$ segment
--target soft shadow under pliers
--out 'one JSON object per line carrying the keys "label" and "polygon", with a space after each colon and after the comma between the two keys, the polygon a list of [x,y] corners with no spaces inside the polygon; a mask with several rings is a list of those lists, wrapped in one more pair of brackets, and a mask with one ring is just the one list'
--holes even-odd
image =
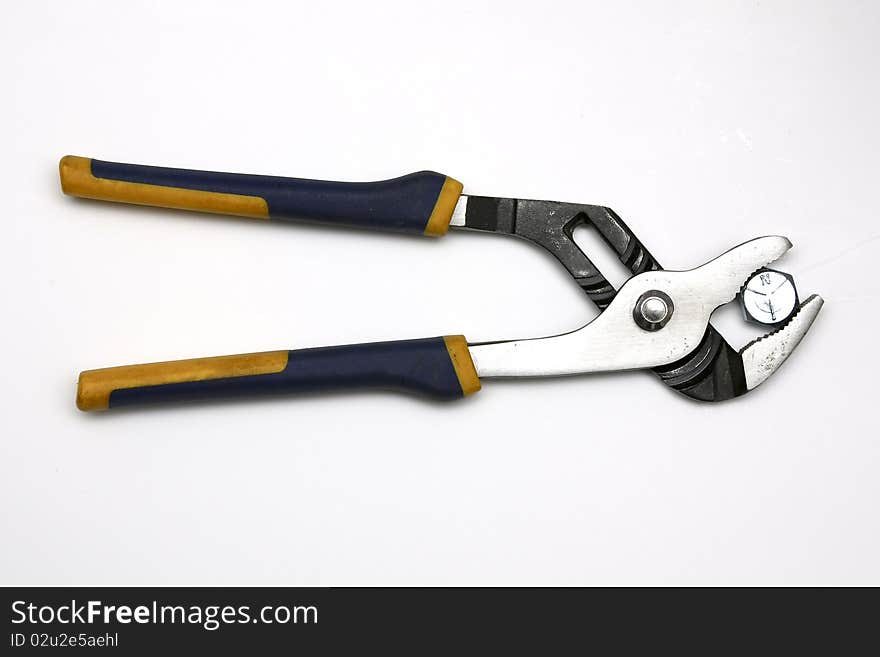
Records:
{"label": "soft shadow under pliers", "polygon": [[[543,338],[470,344],[460,336],[279,351],[106,368],[81,372],[76,403],[83,411],[159,402],[359,388],[401,389],[450,400],[476,392],[485,378],[551,376],[650,368],[670,387],[696,400],[721,401],[742,395],[765,381],[788,357],[811,326],[824,301],[816,294],[799,303],[794,291],[789,309],[773,308],[770,294],[791,278],[763,268],[792,248],[786,237],[763,236],[741,244],[701,266],[687,271],[665,271],[615,212],[604,206],[463,195],[460,182],[429,170],[382,182],[348,183],[200,171],[124,164],[67,156],[59,163],[63,192],[88,198],[267,219],[300,220],[439,236],[454,228],[515,235],[541,246],[559,260],[602,313],[592,322],[570,333]],[[713,311],[746,290],[767,309],[775,330],[737,351],[708,322]],[[571,238],[578,225],[592,226],[634,275],[616,291]]]}

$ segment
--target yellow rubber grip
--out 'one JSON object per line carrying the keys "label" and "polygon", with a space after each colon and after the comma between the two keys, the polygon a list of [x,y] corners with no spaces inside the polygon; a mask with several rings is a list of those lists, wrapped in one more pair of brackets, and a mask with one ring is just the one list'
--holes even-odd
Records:
{"label": "yellow rubber grip", "polygon": [[455,335],[453,336],[445,336],[444,341],[457,376],[462,389],[462,393],[466,396],[475,393],[481,389],[481,383],[479,378],[464,335]]}
{"label": "yellow rubber grip", "polygon": [[109,408],[111,393],[116,390],[136,388],[166,384],[199,381],[275,373],[283,371],[287,365],[289,351],[278,351],[202,358],[114,367],[83,371],[79,377],[76,401],[78,409],[85,411],[105,410]]}
{"label": "yellow rubber grip", "polygon": [[269,219],[269,209],[266,200],[260,197],[189,189],[177,187],[129,182],[95,177],[92,173],[90,158],[67,155],[60,160],[59,169],[62,189],[65,194],[78,197],[184,210],[190,210],[263,219]]}
{"label": "yellow rubber grip", "polygon": [[423,234],[430,236],[442,236],[446,234],[455,208],[463,190],[463,184],[455,179],[447,176],[427,224]]}

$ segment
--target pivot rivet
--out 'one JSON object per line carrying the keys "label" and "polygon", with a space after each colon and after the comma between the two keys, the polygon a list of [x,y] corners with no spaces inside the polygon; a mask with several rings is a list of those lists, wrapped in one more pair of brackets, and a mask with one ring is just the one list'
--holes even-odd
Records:
{"label": "pivot rivet", "polygon": [[661,329],[672,317],[674,310],[674,304],[668,294],[658,290],[649,290],[640,296],[635,305],[633,312],[633,319],[639,327],[648,331],[655,331]]}

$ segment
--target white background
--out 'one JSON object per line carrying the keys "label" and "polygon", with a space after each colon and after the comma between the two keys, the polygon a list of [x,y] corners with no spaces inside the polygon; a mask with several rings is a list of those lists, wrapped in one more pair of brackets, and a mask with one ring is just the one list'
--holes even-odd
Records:
{"label": "white background", "polygon": [[[880,584],[880,441],[876,427],[878,199],[880,4],[868,2],[443,2],[78,2],[10,3],[0,26],[3,344],[0,479],[0,584]],[[578,327],[595,313],[566,272],[541,251],[511,238],[457,233],[438,240],[256,222],[71,199],[61,195],[56,164],[64,153],[134,163],[343,180],[375,180],[428,168],[455,176],[469,193],[607,204],[617,210],[666,267],[689,268],[754,235],[785,234],[796,244],[780,267],[795,274],[802,295],[820,292],[828,302],[797,354],[759,391],[727,404],[701,405],[674,394],[648,373],[497,383],[461,403],[440,404],[388,393],[281,399],[88,415],[74,409],[76,376],[81,369],[176,358],[459,333],[474,341],[552,334]],[[718,323],[736,345],[753,335],[732,309]]]}

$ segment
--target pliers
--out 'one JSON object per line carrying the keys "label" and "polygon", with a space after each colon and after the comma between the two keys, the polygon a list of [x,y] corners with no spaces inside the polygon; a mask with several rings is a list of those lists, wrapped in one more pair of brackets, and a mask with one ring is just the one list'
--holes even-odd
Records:
{"label": "pliers", "polygon": [[[381,182],[351,183],[213,172],[115,163],[66,155],[59,164],[63,192],[78,197],[284,221],[295,220],[441,236],[450,228],[512,235],[529,241],[550,252],[570,273],[589,299],[603,312],[591,322],[571,332],[551,337],[469,344],[462,335],[421,339],[278,351],[105,368],[80,373],[76,406],[85,411],[154,403],[284,393],[369,388],[399,389],[442,399],[460,398],[478,391],[484,378],[554,376],[651,368],[667,386],[695,400],[720,401],[738,397],[760,385],[785,361],[812,325],[824,301],[814,294],[801,303],[796,300],[782,319],[774,312],[774,330],[736,351],[709,322],[713,310],[737,298],[754,276],[792,247],[787,237],[767,236],[745,242],[697,268],[685,271],[665,270],[615,212],[608,207],[560,202],[462,195],[462,183],[440,173],[424,171]],[[572,239],[578,225],[591,225],[634,275],[616,291]]]}

